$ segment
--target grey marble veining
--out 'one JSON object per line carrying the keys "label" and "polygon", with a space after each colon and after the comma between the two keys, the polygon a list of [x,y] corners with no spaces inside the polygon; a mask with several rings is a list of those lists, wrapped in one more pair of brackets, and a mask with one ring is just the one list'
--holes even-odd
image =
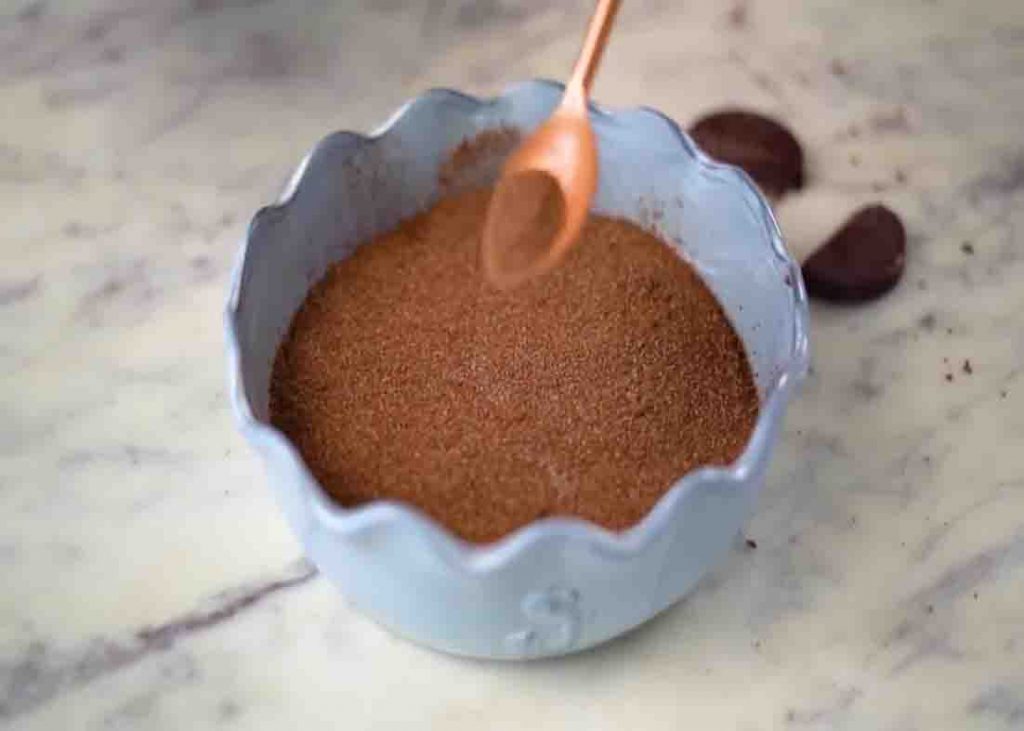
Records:
{"label": "grey marble veining", "polygon": [[813,373],[797,402],[746,543],[685,602],[630,636],[581,656],[526,666],[493,665],[448,659],[395,640],[353,612],[301,559],[251,456],[232,431],[224,390],[220,315],[227,272],[249,215],[274,195],[308,145],[333,128],[370,129],[404,99],[429,86],[453,86],[484,94],[520,77],[562,75],[572,60],[589,3],[494,0],[283,3],[277,0],[60,3],[34,0],[0,4],[0,211],[5,219],[0,306],[0,727],[32,729],[329,728],[475,728],[1024,729],[1024,90],[1024,4],[1007,0],[669,2],[627,0],[595,92],[604,104],[655,106],[685,123],[713,107],[739,103],[783,116],[806,144],[810,185],[777,211],[793,251],[806,254],[858,204],[880,199],[903,214],[910,234],[907,276],[893,294],[864,308],[813,307]]}

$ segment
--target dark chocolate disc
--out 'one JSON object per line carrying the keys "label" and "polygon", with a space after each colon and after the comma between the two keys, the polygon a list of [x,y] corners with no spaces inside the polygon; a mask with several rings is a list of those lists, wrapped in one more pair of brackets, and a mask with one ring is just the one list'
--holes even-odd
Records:
{"label": "dark chocolate disc", "polygon": [[777,121],[756,113],[737,110],[729,110],[712,113],[701,118],[690,128],[690,134],[709,155],[723,162],[738,166],[748,173],[770,198],[779,198],[787,191],[802,188],[804,181],[804,164],[802,148],[792,133]]}
{"label": "dark chocolate disc", "polygon": [[853,302],[873,299],[887,292],[895,286],[904,272],[906,241],[905,229],[899,217],[887,207],[877,204],[861,208],[852,215],[835,234],[812,254],[803,264],[802,271],[808,293],[812,296],[827,300]]}

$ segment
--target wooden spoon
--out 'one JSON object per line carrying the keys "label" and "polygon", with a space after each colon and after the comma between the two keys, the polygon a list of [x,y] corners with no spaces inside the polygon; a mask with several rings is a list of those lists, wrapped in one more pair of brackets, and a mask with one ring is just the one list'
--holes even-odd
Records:
{"label": "wooden spoon", "polygon": [[597,186],[597,155],[595,139],[588,117],[587,102],[592,81],[621,0],[598,0],[579,56],[558,108],[506,161],[490,202],[482,238],[482,262],[485,274],[495,286],[508,289],[554,267],[576,241],[585,222],[590,203]]}

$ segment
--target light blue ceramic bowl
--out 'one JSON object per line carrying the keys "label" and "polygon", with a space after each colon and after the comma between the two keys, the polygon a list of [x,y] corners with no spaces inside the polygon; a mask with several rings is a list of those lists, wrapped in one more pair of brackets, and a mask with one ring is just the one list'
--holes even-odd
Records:
{"label": "light blue ceramic bowl", "polygon": [[[599,644],[644,622],[683,597],[726,551],[753,508],[789,400],[808,367],[808,311],[799,267],[785,250],[769,206],[745,173],[709,160],[671,120],[649,109],[610,111],[595,107],[591,113],[600,151],[600,179],[594,209],[652,226],[698,271],[723,305],[746,346],[761,396],[761,414],[744,454],[729,468],[703,468],[681,477],[640,524],[618,535],[580,520],[546,517],[486,547],[467,544],[408,505],[381,501],[349,510],[331,502],[288,439],[268,423],[268,383],[276,348],[308,289],[332,262],[345,258],[360,244],[439,198],[438,170],[454,146],[484,130],[510,125],[528,132],[554,109],[563,91],[558,84],[536,81],[515,85],[497,98],[481,100],[450,90],[432,90],[407,103],[371,136],[339,132],[324,138],[302,162],[279,201],[255,214],[233,278],[226,316],[231,397],[240,431],[262,458],[285,515],[311,559],[356,607],[399,635],[446,652],[477,657],[519,659],[563,654]],[[486,178],[497,170],[497,162],[474,172]]]}

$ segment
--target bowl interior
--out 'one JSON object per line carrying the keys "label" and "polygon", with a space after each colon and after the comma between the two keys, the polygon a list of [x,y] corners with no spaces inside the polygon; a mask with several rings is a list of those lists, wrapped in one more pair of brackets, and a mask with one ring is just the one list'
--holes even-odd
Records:
{"label": "bowl interior", "polygon": [[[310,286],[322,276],[329,264],[347,257],[361,243],[396,226],[400,220],[422,210],[445,192],[438,175],[453,148],[483,131],[507,126],[529,132],[547,117],[562,94],[558,85],[532,82],[492,101],[482,102],[453,92],[439,91],[421,96],[370,139],[350,133],[336,133],[324,139],[305,160],[279,205],[261,210],[254,220],[228,311],[238,348],[244,400],[256,419],[268,421],[268,386],[275,351]],[[710,164],[674,124],[655,112],[640,109],[609,114],[595,109],[592,118],[599,145],[600,179],[594,210],[632,220],[655,230],[697,269],[723,306],[744,342],[763,401],[769,398],[800,353],[805,306],[798,270],[782,249],[771,215],[761,198],[736,170]],[[494,179],[502,162],[498,154],[464,171],[477,185]]]}

